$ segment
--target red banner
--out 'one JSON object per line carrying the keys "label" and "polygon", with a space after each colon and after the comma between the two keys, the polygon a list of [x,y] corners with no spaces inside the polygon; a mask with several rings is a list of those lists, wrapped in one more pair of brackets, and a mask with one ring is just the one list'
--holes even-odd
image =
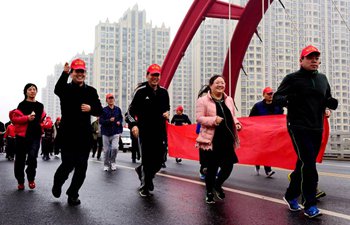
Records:
{"label": "red banner", "polygon": [[[264,165],[289,169],[294,169],[297,158],[286,125],[286,115],[273,115],[271,116],[267,116],[245,117],[239,118],[243,128],[240,132],[238,132],[240,140],[240,146],[235,150],[240,164],[260,165]],[[195,123],[192,125],[176,126],[169,124],[167,125],[168,139],[168,146],[169,156],[179,158],[194,160],[199,160],[199,153],[197,148],[195,148],[195,140],[198,135],[195,133],[196,127]],[[329,133],[329,127],[328,120],[325,118],[323,137],[320,153],[317,158],[317,162],[322,162],[322,158],[327,144]]]}

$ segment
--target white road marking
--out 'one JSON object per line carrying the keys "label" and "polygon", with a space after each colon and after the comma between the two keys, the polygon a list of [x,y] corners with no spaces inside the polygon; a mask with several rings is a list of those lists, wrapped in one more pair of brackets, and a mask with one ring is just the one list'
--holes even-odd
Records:
{"label": "white road marking", "polygon": [[[235,189],[231,188],[223,187],[223,189],[229,192],[236,193],[247,196],[255,198],[285,205],[286,204],[282,199],[278,199],[270,197],[252,193]],[[177,180],[181,181],[200,185],[205,186],[204,182],[183,178],[172,175],[160,173],[157,173],[157,175]],[[320,209],[323,214],[347,220],[350,220],[350,215],[348,215],[323,209]],[[133,170],[136,168],[120,165],[117,166],[119,167]]]}

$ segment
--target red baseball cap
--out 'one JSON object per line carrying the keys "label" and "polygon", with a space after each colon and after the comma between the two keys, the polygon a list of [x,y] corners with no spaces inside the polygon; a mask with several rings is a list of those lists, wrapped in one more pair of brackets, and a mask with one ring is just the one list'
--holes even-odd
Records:
{"label": "red baseball cap", "polygon": [[315,47],[311,45],[306,46],[304,49],[303,49],[301,53],[300,58],[307,56],[312,53],[316,52],[316,53],[320,54],[320,51]]}
{"label": "red baseball cap", "polygon": [[271,87],[267,87],[263,90],[263,94],[268,93],[273,93],[273,89]]}
{"label": "red baseball cap", "polygon": [[179,105],[176,109],[176,111],[183,111],[183,109],[184,111],[183,106]]}
{"label": "red baseball cap", "polygon": [[62,118],[58,116],[56,119],[56,121],[60,121],[61,119]]}
{"label": "red baseball cap", "polygon": [[86,70],[86,66],[84,61],[82,59],[76,58],[78,59],[73,60],[70,67],[75,70],[77,69],[81,69]]}
{"label": "red baseball cap", "polygon": [[157,64],[153,64],[149,66],[147,70],[147,74],[157,74],[155,73],[161,74],[161,67]]}
{"label": "red baseball cap", "polygon": [[109,93],[106,95],[106,100],[111,97],[115,98],[114,97],[113,94]]}

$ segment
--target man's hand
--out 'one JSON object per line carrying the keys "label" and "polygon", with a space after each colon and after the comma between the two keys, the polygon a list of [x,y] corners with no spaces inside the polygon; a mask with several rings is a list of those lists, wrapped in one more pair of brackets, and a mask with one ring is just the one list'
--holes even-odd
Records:
{"label": "man's hand", "polygon": [[66,62],[64,66],[64,72],[69,73],[70,68],[68,62]]}
{"label": "man's hand", "polygon": [[331,115],[331,110],[327,109],[325,111],[325,115],[328,119]]}
{"label": "man's hand", "polygon": [[139,134],[139,130],[137,126],[134,126],[132,129],[132,133],[135,138],[138,138]]}
{"label": "man's hand", "polygon": [[87,104],[82,104],[81,107],[82,112],[90,112],[91,110],[91,106]]}
{"label": "man's hand", "polygon": [[115,121],[115,117],[111,117],[110,120],[110,122],[114,122]]}
{"label": "man's hand", "polygon": [[163,113],[163,117],[168,120],[169,118],[169,111],[167,111]]}

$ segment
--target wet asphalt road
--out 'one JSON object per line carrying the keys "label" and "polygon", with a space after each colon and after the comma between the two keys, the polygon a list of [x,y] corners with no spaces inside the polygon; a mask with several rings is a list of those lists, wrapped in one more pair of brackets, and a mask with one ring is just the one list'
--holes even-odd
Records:
{"label": "wet asphalt road", "polygon": [[226,189],[226,199],[207,206],[204,200],[205,192],[204,186],[198,177],[198,162],[185,160],[178,165],[173,158],[168,158],[167,168],[162,170],[154,180],[155,186],[154,196],[150,198],[141,198],[137,191],[139,184],[134,168],[139,164],[131,164],[130,153],[119,152],[117,161],[118,167],[117,171],[107,172],[102,170],[103,166],[102,162],[95,159],[90,159],[86,180],[80,192],[81,205],[76,207],[69,206],[64,193],[68,186],[70,178],[63,187],[63,194],[58,200],[51,195],[53,175],[59,164],[59,158],[44,162],[38,157],[38,167],[36,180],[37,188],[30,191],[28,187],[23,191],[17,191],[17,184],[13,174],[13,163],[6,160],[4,155],[0,155],[0,225],[80,224],[101,224],[105,225],[114,224],[201,224],[227,224],[248,225],[252,224],[263,225],[284,225],[311,224],[334,225],[350,224],[350,162],[326,161],[318,167],[320,175],[320,186],[327,194],[319,203],[319,208],[323,209],[324,215],[316,219],[306,219],[301,212],[290,212],[281,199],[288,184],[287,175],[290,171],[276,169],[276,174],[270,179],[262,175],[256,176],[252,166],[236,165],[230,178],[224,185]]}

